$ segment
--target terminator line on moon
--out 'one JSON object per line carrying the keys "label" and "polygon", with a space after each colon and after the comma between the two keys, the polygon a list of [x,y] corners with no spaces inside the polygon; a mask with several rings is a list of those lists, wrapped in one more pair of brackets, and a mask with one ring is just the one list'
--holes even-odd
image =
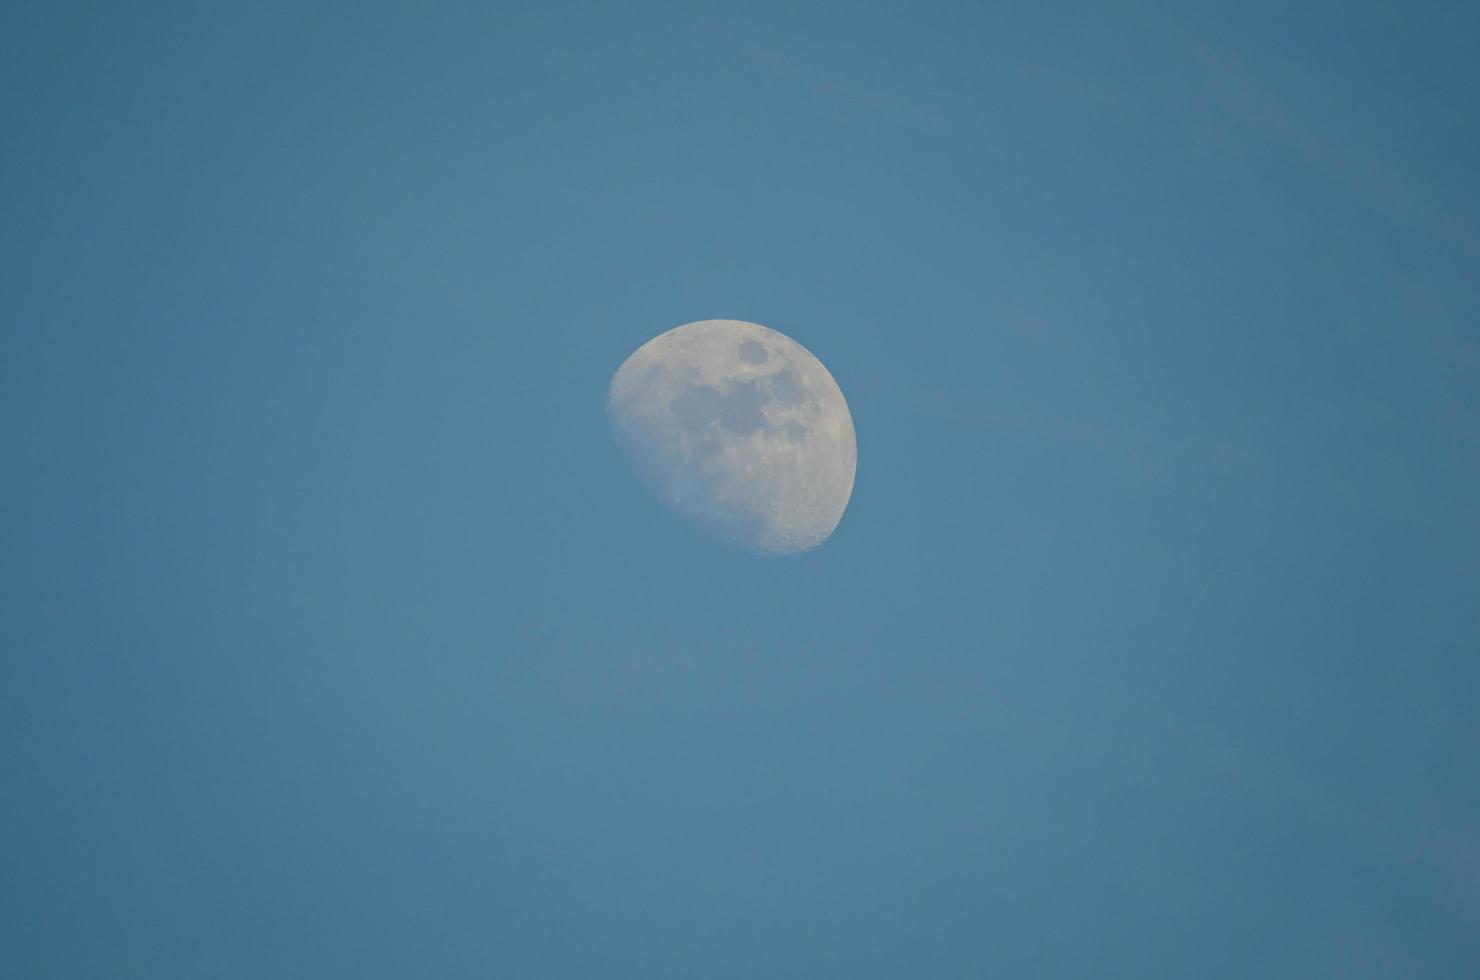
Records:
{"label": "terminator line on moon", "polygon": [[836,381],[817,358],[789,337],[757,324],[732,320],[707,320],[679,326],[645,343],[624,362],[611,381],[607,409],[618,441],[651,488],[682,517],[736,546],[760,553],[790,553],[816,548],[834,531],[850,499],[856,470],[856,439],[850,412]]}

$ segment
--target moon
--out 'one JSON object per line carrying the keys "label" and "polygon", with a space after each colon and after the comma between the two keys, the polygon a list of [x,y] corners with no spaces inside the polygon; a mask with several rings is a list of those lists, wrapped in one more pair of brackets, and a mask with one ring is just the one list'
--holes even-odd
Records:
{"label": "moon", "polygon": [[847,403],[833,376],[813,354],[786,335],[758,324],[734,320],[707,320],[682,325],[653,338],[628,357],[612,378],[606,408],[617,440],[646,483],[682,518],[729,543],[752,552],[779,555],[818,547],[836,528],[852,495],[856,468],[856,436]]}

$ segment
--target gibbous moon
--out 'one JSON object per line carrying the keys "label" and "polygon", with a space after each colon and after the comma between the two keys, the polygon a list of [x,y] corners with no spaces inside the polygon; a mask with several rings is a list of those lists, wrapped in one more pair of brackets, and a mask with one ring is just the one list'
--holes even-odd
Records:
{"label": "gibbous moon", "polygon": [[734,545],[760,553],[791,553],[817,547],[834,531],[850,499],[856,470],[856,438],[849,408],[834,378],[814,355],[785,335],[757,324],[731,320],[708,320],[679,326],[650,340],[631,355],[612,377],[607,408],[618,441],[651,488],[682,517]]}

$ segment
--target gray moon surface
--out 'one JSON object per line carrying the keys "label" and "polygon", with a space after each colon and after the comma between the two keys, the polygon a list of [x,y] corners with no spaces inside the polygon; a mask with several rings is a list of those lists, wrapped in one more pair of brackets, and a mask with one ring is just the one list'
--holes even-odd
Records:
{"label": "gray moon surface", "polygon": [[649,486],[682,518],[742,549],[769,554],[799,552],[818,546],[834,531],[851,497],[856,471],[856,437],[849,408],[835,379],[814,355],[786,335],[757,324],[733,320],[707,320],[679,326],[650,340],[627,358],[611,380],[607,408],[616,439]]}

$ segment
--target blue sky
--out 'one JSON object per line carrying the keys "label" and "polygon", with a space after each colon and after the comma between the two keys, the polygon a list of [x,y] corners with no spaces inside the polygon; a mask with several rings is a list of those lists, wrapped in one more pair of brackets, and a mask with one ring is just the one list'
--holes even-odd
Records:
{"label": "blue sky", "polygon": [[[368,5],[11,4],[0,17],[0,542],[0,974],[21,977],[1456,977],[1480,970],[1480,351],[1477,14],[1465,5],[883,5]],[[855,497],[832,539],[814,553],[770,561],[726,550],[674,521],[628,473],[602,411],[611,372],[657,332],[705,317],[748,319],[788,333],[823,359],[850,401],[860,445]]]}

